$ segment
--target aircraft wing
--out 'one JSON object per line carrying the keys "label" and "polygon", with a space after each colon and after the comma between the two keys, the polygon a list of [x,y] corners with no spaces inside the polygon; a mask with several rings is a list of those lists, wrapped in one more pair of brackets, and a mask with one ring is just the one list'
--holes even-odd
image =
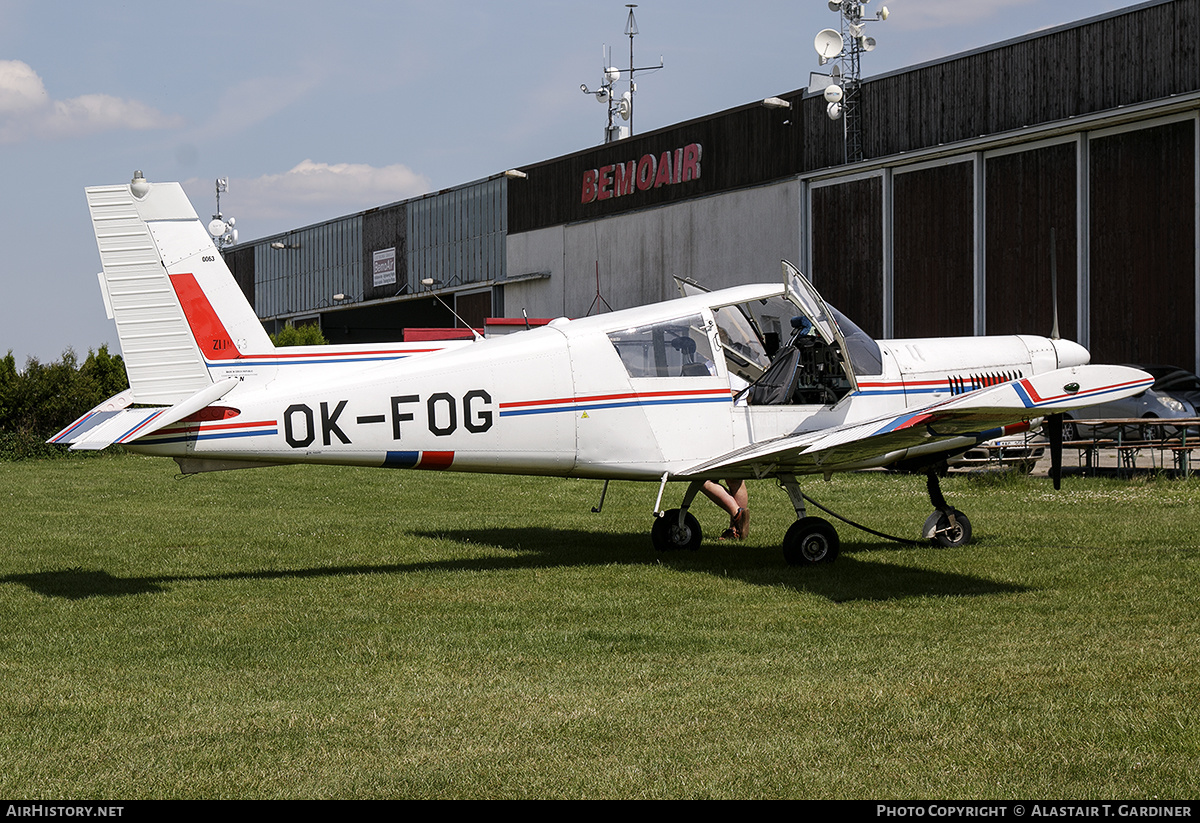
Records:
{"label": "aircraft wing", "polygon": [[763,475],[785,473],[820,473],[890,465],[904,459],[958,451],[1005,434],[1005,427],[1075,408],[1137,394],[1152,385],[1153,377],[1139,370],[1122,366],[1084,365],[1012,381],[950,398],[896,415],[815,431],[801,432],[749,445],[679,472],[677,476]]}

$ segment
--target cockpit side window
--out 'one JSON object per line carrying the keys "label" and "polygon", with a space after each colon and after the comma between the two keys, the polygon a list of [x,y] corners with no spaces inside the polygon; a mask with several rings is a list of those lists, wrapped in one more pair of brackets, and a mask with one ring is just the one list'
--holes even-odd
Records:
{"label": "cockpit side window", "polygon": [[660,323],[610,332],[608,336],[631,378],[656,377],[697,377],[717,374],[705,321],[699,314]]}

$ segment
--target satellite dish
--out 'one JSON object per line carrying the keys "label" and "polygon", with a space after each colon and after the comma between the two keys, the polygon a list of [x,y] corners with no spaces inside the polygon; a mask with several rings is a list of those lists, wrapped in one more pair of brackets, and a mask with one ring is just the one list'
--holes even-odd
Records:
{"label": "satellite dish", "polygon": [[829,103],[839,103],[843,97],[843,89],[835,83],[832,83],[824,89],[824,99]]}
{"label": "satellite dish", "polygon": [[842,104],[839,102],[830,102],[827,106],[827,116],[832,120],[836,120],[840,118],[842,111]]}
{"label": "satellite dish", "polygon": [[814,40],[814,46],[819,56],[823,59],[827,60],[840,54],[844,47],[844,42],[842,36],[838,31],[831,29],[824,29],[817,34]]}
{"label": "satellite dish", "polygon": [[632,107],[631,97],[628,91],[623,94],[618,106],[618,113],[623,120],[629,120],[631,115]]}
{"label": "satellite dish", "polygon": [[868,52],[873,51],[876,47],[876,40],[872,37],[863,37],[860,41],[864,50]]}
{"label": "satellite dish", "polygon": [[208,225],[208,231],[211,236],[215,238],[223,236],[226,232],[228,227],[224,221],[218,218],[214,218]]}
{"label": "satellite dish", "polygon": [[878,19],[885,21],[889,15],[889,10],[887,6],[882,6],[880,11],[878,13]]}
{"label": "satellite dish", "polygon": [[830,11],[837,12],[841,9],[842,0],[828,0],[828,6]]}
{"label": "satellite dish", "polygon": [[620,71],[614,67],[610,67],[605,70],[605,78],[610,83],[616,82],[620,77]]}

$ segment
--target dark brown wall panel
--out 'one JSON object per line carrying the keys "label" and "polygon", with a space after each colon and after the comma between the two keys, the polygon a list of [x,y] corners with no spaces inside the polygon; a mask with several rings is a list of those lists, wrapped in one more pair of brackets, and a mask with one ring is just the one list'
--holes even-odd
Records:
{"label": "dark brown wall panel", "polygon": [[[364,214],[362,235],[363,291],[366,299],[385,298],[407,292],[407,210],[405,204],[398,204],[373,210]],[[375,251],[381,251],[388,248],[395,248],[396,283],[374,287],[373,256]]]}
{"label": "dark brown wall panel", "polygon": [[843,184],[819,187],[812,190],[812,281],[827,302],[839,309],[869,334],[881,336],[883,328],[882,295],[882,177],[875,177]]}
{"label": "dark brown wall panel", "polygon": [[1190,367],[1195,360],[1195,219],[1194,178],[1195,135],[1192,122],[1128,132],[1091,141],[1091,219],[1090,348],[1095,362],[1165,363]]}
{"label": "dark brown wall panel", "polygon": [[[1077,341],[1076,192],[1076,148],[1074,142],[1035,150],[989,158],[986,162],[986,328],[988,334],[1023,334],[1050,335],[1053,322],[1053,305],[1051,293],[1052,252],[1056,257],[1059,324],[1060,336]],[[1053,228],[1056,249],[1050,243]]]}
{"label": "dark brown wall panel", "polygon": [[973,334],[973,169],[971,163],[957,163],[894,176],[894,229],[893,236],[894,332],[896,337],[965,336]]}
{"label": "dark brown wall panel", "polygon": [[[949,60],[865,81],[861,101],[865,157],[878,157],[1001,132],[1196,90],[1200,85],[1197,53],[1200,45],[1200,4],[1193,0],[1177,1],[1123,11],[1096,21],[1017,40]],[[817,103],[805,112],[815,121]]]}

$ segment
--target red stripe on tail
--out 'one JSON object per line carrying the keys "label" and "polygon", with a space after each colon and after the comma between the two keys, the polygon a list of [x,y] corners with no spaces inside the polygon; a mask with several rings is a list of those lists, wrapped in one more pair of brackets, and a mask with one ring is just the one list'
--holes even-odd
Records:
{"label": "red stripe on tail", "polygon": [[239,360],[242,356],[193,274],[189,273],[170,274],[170,280],[179,300],[196,343],[205,359],[211,361]]}

